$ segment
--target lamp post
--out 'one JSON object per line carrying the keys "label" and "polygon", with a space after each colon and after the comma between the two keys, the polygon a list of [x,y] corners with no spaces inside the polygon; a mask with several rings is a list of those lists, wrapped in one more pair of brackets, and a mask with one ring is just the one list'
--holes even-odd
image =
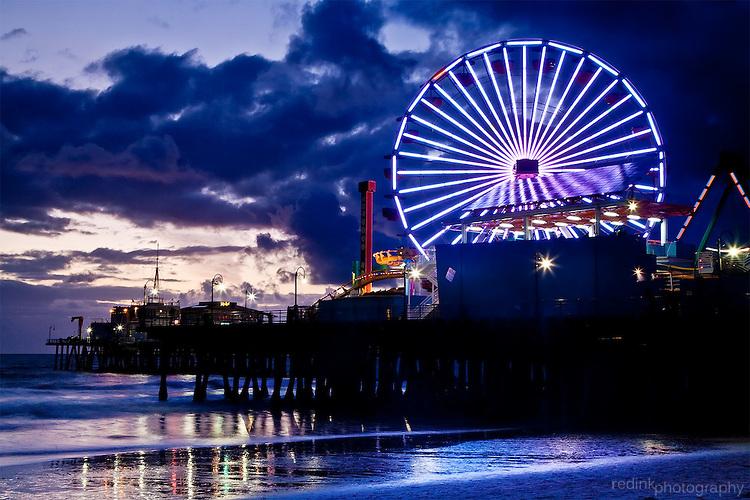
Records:
{"label": "lamp post", "polygon": [[300,270],[302,271],[302,275],[304,280],[306,277],[305,269],[301,266],[300,266],[295,270],[294,277],[294,304],[295,310],[297,309],[298,305],[297,306],[298,284],[298,275]]}
{"label": "lamp post", "polygon": [[223,283],[223,276],[220,274],[216,274],[211,280],[211,303],[213,307],[214,297],[214,287]]}
{"label": "lamp post", "polygon": [[147,303],[147,287],[149,282],[153,282],[153,280],[149,278],[146,281],[143,288],[143,304],[146,305]]}

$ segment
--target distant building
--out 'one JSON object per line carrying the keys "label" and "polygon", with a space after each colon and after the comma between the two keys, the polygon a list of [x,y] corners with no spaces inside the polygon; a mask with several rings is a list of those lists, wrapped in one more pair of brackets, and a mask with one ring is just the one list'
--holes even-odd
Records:
{"label": "distant building", "polygon": [[129,340],[142,340],[146,338],[148,328],[155,326],[172,326],[180,324],[180,311],[179,302],[165,302],[158,300],[143,304],[139,303],[132,303],[128,305],[114,305],[110,310],[110,321],[97,321],[91,323],[89,333],[92,338],[102,340],[112,339]]}
{"label": "distant building", "polygon": [[181,324],[185,326],[235,325],[237,324],[270,323],[272,317],[270,313],[257,310],[241,306],[235,302],[221,301],[209,302],[201,302],[197,305],[183,308],[180,310],[181,318]]}

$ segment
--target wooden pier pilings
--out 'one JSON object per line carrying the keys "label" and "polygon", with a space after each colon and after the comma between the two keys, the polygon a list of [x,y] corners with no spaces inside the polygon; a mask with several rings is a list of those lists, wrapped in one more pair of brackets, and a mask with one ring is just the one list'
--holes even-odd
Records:
{"label": "wooden pier pilings", "polygon": [[[460,412],[489,414],[507,421],[538,419],[560,423],[600,422],[619,423],[682,421],[710,422],[718,417],[695,403],[705,398],[722,400],[734,424],[721,420],[728,426],[746,426],[748,410],[735,395],[748,389],[748,335],[733,328],[733,316],[676,316],[670,313],[638,318],[554,318],[543,321],[472,322],[468,321],[394,321],[378,323],[299,323],[204,327],[166,327],[150,329],[148,341],[129,344],[83,343],[76,339],[56,344],[55,366],[59,369],[158,374],[160,380],[159,399],[169,398],[169,378],[175,374],[194,374],[193,398],[197,403],[211,398],[211,387],[220,386],[224,400],[235,403],[325,407],[344,406],[350,409],[449,408]],[[712,336],[709,343],[705,332],[724,332],[723,336]]]}

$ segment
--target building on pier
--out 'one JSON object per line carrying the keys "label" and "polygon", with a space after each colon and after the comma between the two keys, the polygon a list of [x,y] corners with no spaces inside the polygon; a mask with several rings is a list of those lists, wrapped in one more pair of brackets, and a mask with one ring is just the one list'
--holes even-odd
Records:
{"label": "building on pier", "polygon": [[239,305],[235,302],[225,301],[208,301],[206,302],[201,302],[197,305],[187,307],[180,309],[181,319],[181,324],[187,326],[235,325],[240,324],[271,323],[272,319],[271,313],[249,308]]}

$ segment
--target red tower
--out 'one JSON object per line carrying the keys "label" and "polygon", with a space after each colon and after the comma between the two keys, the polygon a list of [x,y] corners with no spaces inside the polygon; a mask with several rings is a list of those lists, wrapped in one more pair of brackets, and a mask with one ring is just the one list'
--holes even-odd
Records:
{"label": "red tower", "polygon": [[[373,194],[376,188],[376,183],[373,179],[367,181],[363,181],[358,184],[358,189],[361,194],[360,235],[360,275],[372,273],[372,256],[373,252],[372,247],[373,217]],[[371,291],[372,286],[369,284],[364,287],[363,291],[367,293]]]}

